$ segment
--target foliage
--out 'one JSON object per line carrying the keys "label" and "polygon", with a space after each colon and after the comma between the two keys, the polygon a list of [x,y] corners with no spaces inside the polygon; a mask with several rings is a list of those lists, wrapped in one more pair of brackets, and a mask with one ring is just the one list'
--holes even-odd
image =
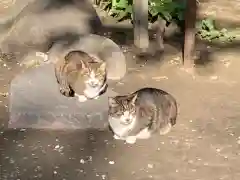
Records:
{"label": "foliage", "polygon": [[218,39],[223,42],[232,41],[235,37],[236,36],[232,35],[224,28],[220,30],[217,29],[215,25],[215,21],[214,20],[210,18],[206,18],[198,22],[196,26],[198,30],[197,34],[200,38],[205,40],[210,41]]}
{"label": "foliage", "polygon": [[[149,17],[148,18],[151,23],[155,22],[159,17],[165,20],[167,25],[174,21],[178,25],[183,29],[184,16],[184,12],[186,8],[186,0],[179,1],[173,0],[148,0],[149,7],[148,12]],[[109,13],[109,15],[117,19],[117,21],[121,21],[127,19],[133,20],[132,8],[133,0],[100,0],[100,7]],[[231,41],[235,38],[228,33],[226,29],[218,30],[216,29],[214,20],[207,18],[196,23],[197,31],[197,35],[202,39],[210,41],[217,39],[221,41]]]}
{"label": "foliage", "polygon": [[[149,9],[148,13],[149,15],[149,21],[153,22],[157,20],[159,16],[160,17],[170,23],[172,20],[181,21],[183,20],[183,14],[185,7],[185,2],[181,3],[171,0],[150,0],[148,1]],[[132,0],[102,0],[100,3],[104,10],[108,12],[111,16],[115,17],[119,21],[121,21],[125,19],[133,19],[132,12]]]}

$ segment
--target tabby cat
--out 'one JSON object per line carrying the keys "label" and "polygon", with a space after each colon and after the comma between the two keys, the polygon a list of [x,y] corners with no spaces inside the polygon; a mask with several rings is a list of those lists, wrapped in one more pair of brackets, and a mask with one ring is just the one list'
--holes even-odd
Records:
{"label": "tabby cat", "polygon": [[107,78],[106,63],[98,60],[92,57],[86,53],[82,51],[78,50],[74,50],[69,52],[64,58],[58,61],[55,65],[55,75],[60,88],[60,93],[65,96],[70,97],[77,96],[80,102],[84,102],[88,99],[97,99],[100,95],[106,91],[107,87]]}
{"label": "tabby cat", "polygon": [[176,124],[177,112],[177,104],[175,98],[166,92],[162,90],[153,88],[143,88],[129,95],[123,96],[109,97],[108,101],[109,105],[109,109],[108,116],[109,125],[114,134],[114,138],[124,140],[128,143],[132,144],[136,142],[136,139],[147,139],[151,137],[151,135],[158,132],[162,135],[166,134],[171,131],[172,126]]}

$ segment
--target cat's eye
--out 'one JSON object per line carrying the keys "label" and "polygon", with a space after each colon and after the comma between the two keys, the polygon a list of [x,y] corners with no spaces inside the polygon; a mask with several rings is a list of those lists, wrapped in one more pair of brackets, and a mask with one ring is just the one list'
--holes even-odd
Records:
{"label": "cat's eye", "polygon": [[133,121],[129,118],[125,119],[121,122],[121,123],[125,125],[127,125],[131,123]]}
{"label": "cat's eye", "polygon": [[120,116],[124,114],[121,112],[116,112],[116,115]]}

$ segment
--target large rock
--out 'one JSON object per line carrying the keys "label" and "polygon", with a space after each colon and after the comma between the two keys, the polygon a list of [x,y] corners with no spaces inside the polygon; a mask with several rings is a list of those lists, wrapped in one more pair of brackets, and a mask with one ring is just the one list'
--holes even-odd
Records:
{"label": "large rock", "polygon": [[117,94],[110,89],[97,100],[92,100],[82,103],[78,102],[76,97],[70,98],[62,96],[59,92],[58,84],[56,82],[53,69],[53,64],[47,64],[36,68],[30,69],[19,75],[11,82],[10,95],[10,102],[9,109],[10,113],[9,128],[33,128],[70,129],[74,129],[97,128],[101,129],[106,128],[108,123],[107,120],[108,102],[107,100],[108,96],[113,96]]}

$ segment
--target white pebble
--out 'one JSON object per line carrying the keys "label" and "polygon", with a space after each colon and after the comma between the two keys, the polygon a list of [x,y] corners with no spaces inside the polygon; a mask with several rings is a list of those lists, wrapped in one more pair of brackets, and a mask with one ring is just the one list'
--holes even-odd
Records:
{"label": "white pebble", "polygon": [[81,159],[80,162],[82,164],[86,163],[85,162],[84,159]]}
{"label": "white pebble", "polygon": [[103,180],[106,179],[106,175],[101,175],[101,176]]}
{"label": "white pebble", "polygon": [[25,132],[27,130],[25,129],[20,129],[20,132]]}
{"label": "white pebble", "polygon": [[57,149],[61,146],[58,145],[56,145],[54,149]]}
{"label": "white pebble", "polygon": [[237,144],[239,144],[240,146],[240,138],[237,142]]}
{"label": "white pebble", "polygon": [[153,168],[153,164],[148,164],[148,168]]}
{"label": "white pebble", "polygon": [[222,151],[218,148],[215,150],[218,152]]}
{"label": "white pebble", "polygon": [[116,163],[113,161],[109,161],[109,165],[110,164],[112,165]]}

